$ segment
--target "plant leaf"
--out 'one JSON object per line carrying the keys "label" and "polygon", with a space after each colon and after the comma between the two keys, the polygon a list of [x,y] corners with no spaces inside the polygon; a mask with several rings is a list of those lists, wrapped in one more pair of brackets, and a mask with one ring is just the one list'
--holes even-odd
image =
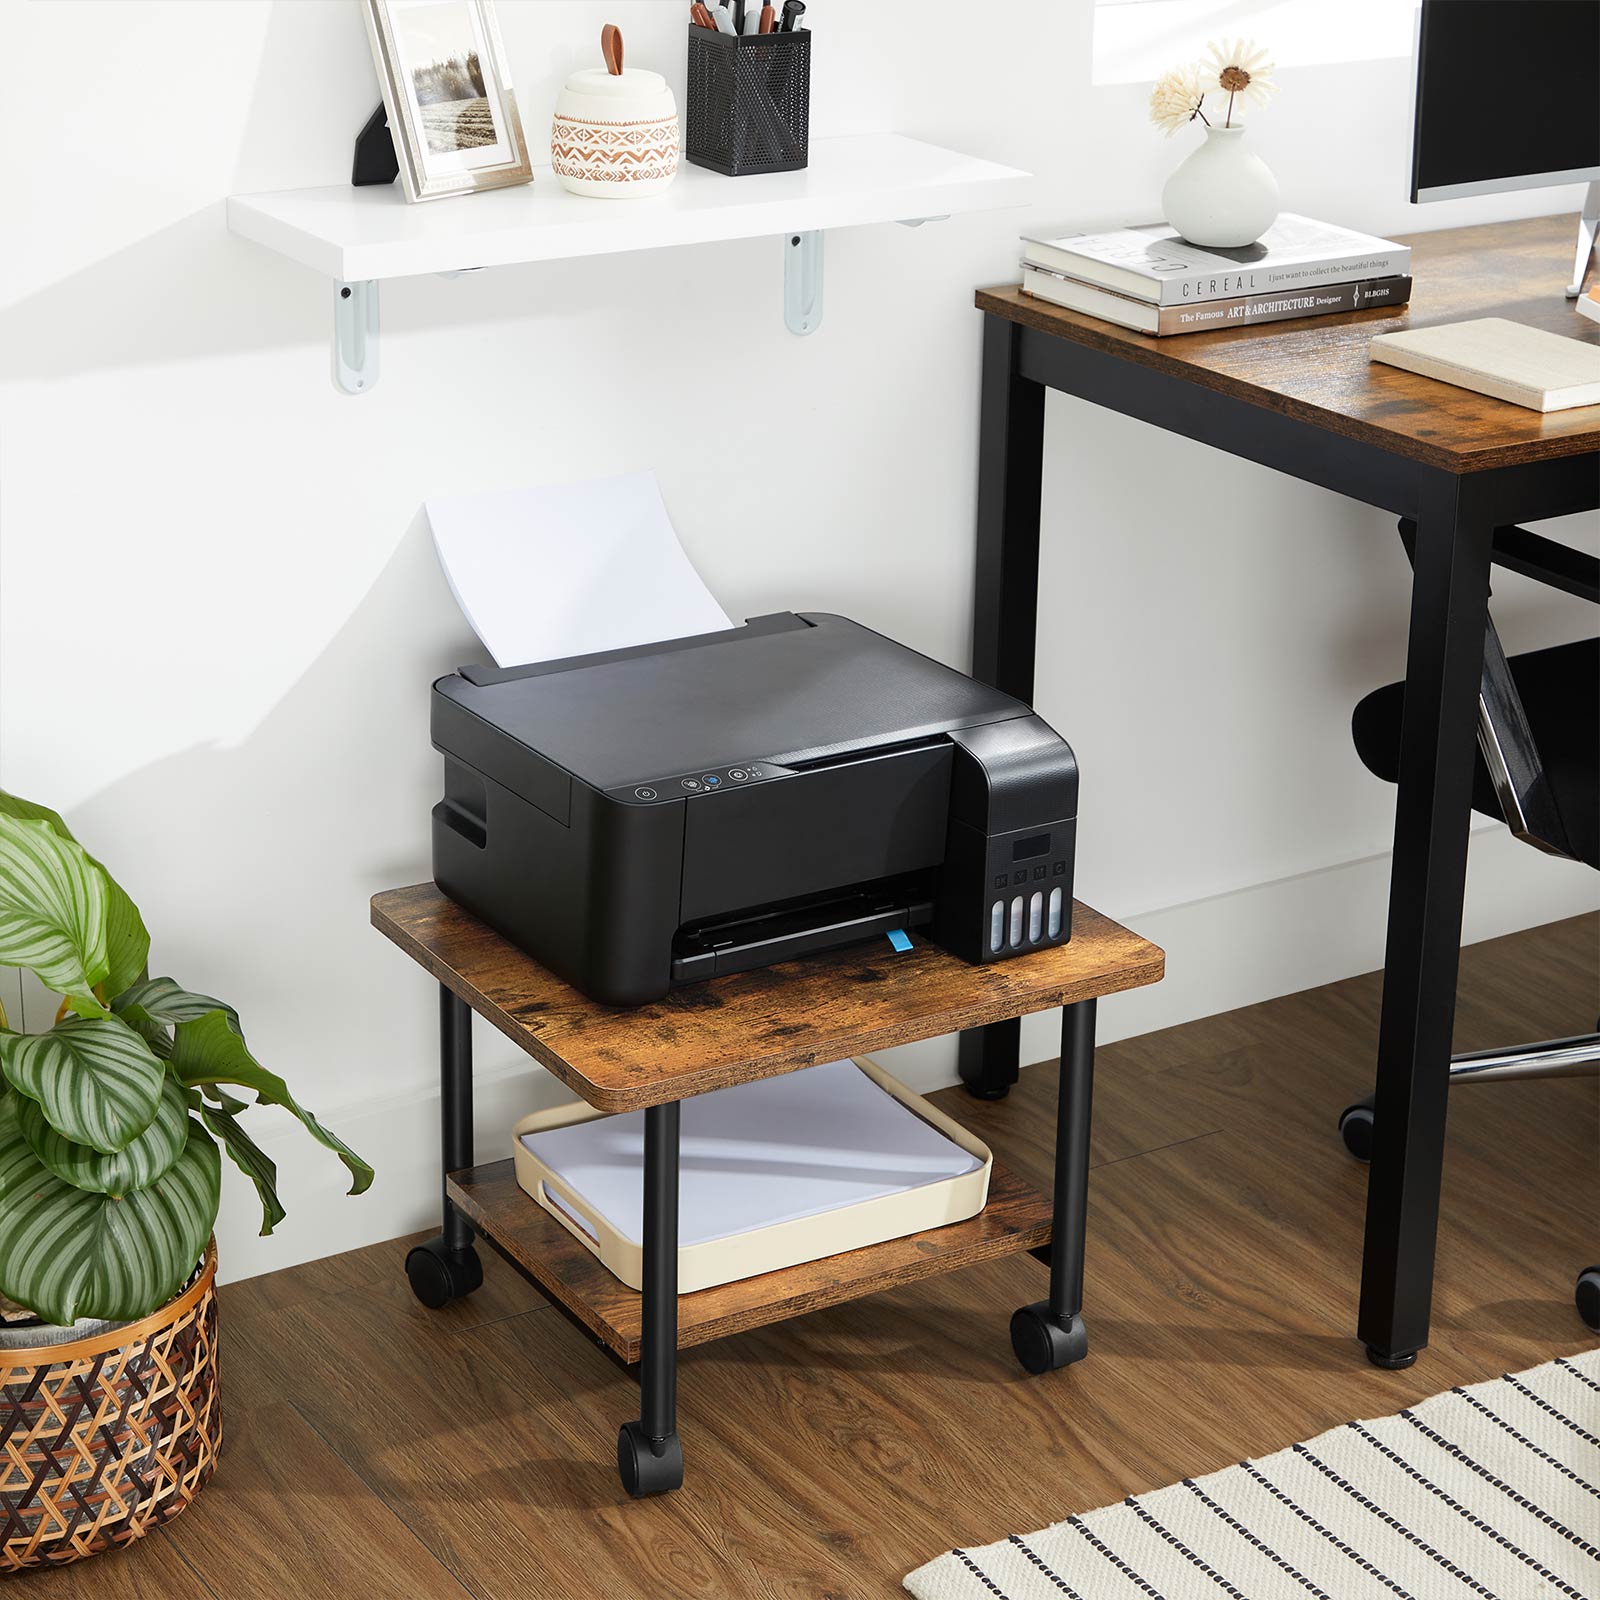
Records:
{"label": "plant leaf", "polygon": [[30,801],[0,789],[0,814],[20,820],[44,820],[58,836],[70,842],[77,842],[59,814],[50,808],[38,803]]}
{"label": "plant leaf", "polygon": [[172,1077],[164,1077],[156,1114],[150,1124],[121,1151],[106,1155],[66,1137],[50,1125],[37,1102],[18,1095],[18,1112],[22,1132],[36,1156],[57,1177],[77,1187],[118,1197],[155,1182],[180,1158],[185,1145],[188,1117],[184,1092]]}
{"label": "plant leaf", "polygon": [[[144,975],[148,958],[149,936],[138,910],[128,895],[100,862],[90,855],[88,859],[104,875],[107,891],[107,950],[108,972],[103,981],[107,992],[115,996]],[[50,808],[0,790],[0,815],[22,820],[43,820],[60,839],[72,845],[78,842],[59,814]],[[71,986],[51,985],[63,989]]]}
{"label": "plant leaf", "polygon": [[262,1206],[263,1220],[260,1232],[262,1236],[270,1235],[286,1214],[276,1191],[276,1165],[254,1142],[228,1111],[201,1104],[199,1111],[202,1120],[214,1136],[219,1139],[233,1162],[254,1184]]}
{"label": "plant leaf", "polygon": [[75,842],[57,834],[45,818],[23,819],[0,813],[0,964],[31,969],[46,986],[62,993],[87,993],[109,973],[107,927],[109,891],[105,874]]}
{"label": "plant leaf", "polygon": [[171,1064],[185,1086],[206,1089],[222,1083],[254,1090],[258,1103],[283,1106],[295,1115],[315,1139],[337,1154],[351,1173],[350,1195],[364,1192],[373,1180],[373,1168],[295,1101],[283,1079],[263,1068],[249,1052],[235,1018],[221,1007],[198,1018],[176,1024]]}
{"label": "plant leaf", "polygon": [[147,1029],[160,1030],[182,1021],[195,1020],[212,1011],[222,1011],[235,1031],[239,1031],[239,1019],[233,1008],[213,997],[185,990],[168,976],[146,979],[119,993],[111,1002],[111,1010],[148,1037]]}
{"label": "plant leaf", "polygon": [[104,982],[104,993],[115,996],[141,980],[147,973],[150,937],[137,907],[115,879],[101,867],[109,888],[106,923],[108,972]]}
{"label": "plant leaf", "polygon": [[[236,1032],[241,1031],[237,1014],[233,1008],[213,997],[184,989],[168,976],[142,980],[112,1000],[112,1011],[139,1032],[159,1058],[166,1060],[172,1055],[172,1026],[181,1021],[195,1020],[213,1010],[222,1011]],[[215,1096],[230,1110],[244,1109],[246,1103],[227,1096]]]}
{"label": "plant leaf", "polygon": [[220,1155],[204,1127],[189,1118],[181,1157],[155,1183],[117,1198],[75,1188],[54,1175],[37,1157],[21,1131],[17,1094],[0,1096],[0,1291],[53,1323],[68,1324],[84,1316],[129,1320],[148,1314],[176,1294],[193,1270],[214,1224],[220,1196]]}
{"label": "plant leaf", "polygon": [[162,1065],[139,1034],[116,1017],[93,1020],[70,1017],[39,1035],[0,1034],[0,1070],[18,1091],[39,1103],[49,1124],[72,1141],[107,1155],[121,1150],[152,1121],[159,1103],[163,1076]]}

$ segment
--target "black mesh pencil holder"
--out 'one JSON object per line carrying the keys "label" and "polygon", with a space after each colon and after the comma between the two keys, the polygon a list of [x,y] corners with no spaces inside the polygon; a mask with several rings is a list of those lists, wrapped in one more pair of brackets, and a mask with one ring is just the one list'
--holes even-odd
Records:
{"label": "black mesh pencil holder", "polygon": [[689,27],[685,159],[730,176],[797,170],[807,166],[811,31],[734,36],[693,26]]}

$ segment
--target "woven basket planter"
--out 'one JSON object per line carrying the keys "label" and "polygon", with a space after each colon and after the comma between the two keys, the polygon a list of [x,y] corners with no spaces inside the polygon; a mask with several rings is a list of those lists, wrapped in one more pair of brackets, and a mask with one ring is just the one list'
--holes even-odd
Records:
{"label": "woven basket planter", "polygon": [[222,1433],[218,1387],[218,1313],[213,1240],[197,1277],[180,1295],[147,1318],[92,1337],[52,1346],[0,1350],[0,1574],[65,1563],[132,1541],[185,1509],[211,1475]]}

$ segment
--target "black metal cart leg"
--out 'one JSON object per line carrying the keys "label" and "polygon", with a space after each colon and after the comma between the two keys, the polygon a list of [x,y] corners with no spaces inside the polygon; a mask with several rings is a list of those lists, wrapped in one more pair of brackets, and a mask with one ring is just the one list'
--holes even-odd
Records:
{"label": "black metal cart leg", "polygon": [[[986,313],[983,332],[972,660],[972,676],[1026,701],[1032,700],[1036,641],[1040,512],[1045,396],[1044,386],[1020,376],[1018,356],[1022,328],[1002,317]],[[959,1075],[971,1094],[984,1099],[1001,1099],[1018,1078],[1020,1022],[1013,1019],[960,1035]]]}
{"label": "black metal cart leg", "polygon": [[1038,1374],[1073,1363],[1087,1355],[1088,1341],[1082,1314],[1096,1001],[1088,999],[1063,1008],[1058,1115],[1057,1119],[1049,1298],[1017,1310],[1010,1323],[1014,1352],[1027,1371]]}
{"label": "black metal cart leg", "polygon": [[1424,481],[1416,533],[1405,689],[1358,1332],[1373,1363],[1386,1368],[1410,1366],[1428,1339],[1472,790],[1478,689],[1482,669],[1493,527],[1489,513],[1475,505],[1472,480],[1439,473]]}
{"label": "black metal cart leg", "polygon": [[636,1497],[671,1491],[682,1485],[684,1467],[681,1444],[676,1429],[677,1293],[680,1105],[676,1102],[648,1108],[645,1115],[641,1391],[639,1420],[622,1424],[617,1441],[618,1470],[626,1491]]}
{"label": "black metal cart leg", "polygon": [[[441,984],[440,989],[440,1036],[442,1176],[473,1164],[473,1140],[471,1012],[466,1003]],[[413,1291],[424,1305],[437,1309],[476,1290],[482,1283],[482,1266],[472,1242],[473,1228],[444,1193],[442,1197],[442,1233],[410,1250],[404,1266]]]}

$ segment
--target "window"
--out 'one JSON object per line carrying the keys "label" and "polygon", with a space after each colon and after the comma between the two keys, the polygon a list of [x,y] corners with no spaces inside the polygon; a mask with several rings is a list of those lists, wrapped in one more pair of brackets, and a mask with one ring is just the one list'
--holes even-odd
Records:
{"label": "window", "polygon": [[1207,40],[1241,36],[1257,40],[1270,49],[1279,67],[1410,57],[1413,47],[1417,0],[1094,0],[1093,81],[1096,85],[1150,81],[1176,62],[1204,55]]}

